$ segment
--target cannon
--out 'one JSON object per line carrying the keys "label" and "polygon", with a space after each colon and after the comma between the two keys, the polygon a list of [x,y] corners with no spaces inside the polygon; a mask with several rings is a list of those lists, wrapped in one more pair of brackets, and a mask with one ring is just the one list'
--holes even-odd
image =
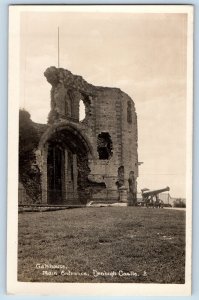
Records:
{"label": "cannon", "polygon": [[159,194],[163,192],[170,191],[170,188],[168,187],[164,188],[155,190],[151,190],[147,189],[146,188],[141,190],[142,194],[142,198],[147,208],[148,207],[150,206],[155,207],[163,207],[163,203],[159,198]]}
{"label": "cannon", "polygon": [[167,187],[165,188],[164,188],[156,190],[143,189],[141,190],[142,192],[142,196],[147,197],[152,195],[154,196],[159,194],[163,192],[170,191],[170,189],[171,188]]}

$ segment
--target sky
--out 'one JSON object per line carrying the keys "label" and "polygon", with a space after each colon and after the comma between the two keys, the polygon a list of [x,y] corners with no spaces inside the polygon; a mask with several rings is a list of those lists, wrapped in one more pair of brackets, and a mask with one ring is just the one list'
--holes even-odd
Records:
{"label": "sky", "polygon": [[118,87],[129,95],[134,101],[138,119],[138,151],[139,161],[144,163],[139,167],[138,192],[142,188],[154,189],[169,186],[171,197],[185,197],[186,187],[186,92],[186,72],[187,18],[186,14],[168,13],[113,13],[57,12],[22,12],[21,17],[20,62],[20,107],[30,111],[33,122],[46,123],[48,114],[50,110],[50,85],[46,80],[43,73],[50,66],[58,66],[57,33],[59,25],[60,37],[60,67],[70,70],[74,74],[81,75],[88,82],[96,86]]}

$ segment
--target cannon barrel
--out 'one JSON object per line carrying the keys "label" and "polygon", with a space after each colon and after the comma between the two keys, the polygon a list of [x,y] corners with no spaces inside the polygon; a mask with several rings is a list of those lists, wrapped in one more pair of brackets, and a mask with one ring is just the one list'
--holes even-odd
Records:
{"label": "cannon barrel", "polygon": [[155,190],[143,190],[142,193],[143,196],[150,196],[159,194],[163,192],[169,191],[171,189],[168,187],[164,188]]}

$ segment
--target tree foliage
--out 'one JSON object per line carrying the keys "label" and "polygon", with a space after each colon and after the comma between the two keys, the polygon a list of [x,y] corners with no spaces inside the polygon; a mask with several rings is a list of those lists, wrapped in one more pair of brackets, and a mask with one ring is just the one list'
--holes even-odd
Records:
{"label": "tree foliage", "polygon": [[19,179],[23,184],[25,188],[28,195],[33,201],[37,201],[39,197],[40,189],[40,172],[36,164],[35,151],[37,147],[39,141],[39,137],[37,131],[34,126],[34,124],[30,118],[30,113],[23,109],[19,111]]}
{"label": "tree foliage", "polygon": [[186,207],[186,203],[185,203],[184,199],[178,198],[174,201],[173,205],[174,207],[181,208],[185,208]]}

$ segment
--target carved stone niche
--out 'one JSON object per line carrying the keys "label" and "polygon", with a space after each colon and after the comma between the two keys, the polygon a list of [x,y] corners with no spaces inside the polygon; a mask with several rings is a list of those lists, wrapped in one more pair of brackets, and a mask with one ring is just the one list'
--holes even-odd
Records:
{"label": "carved stone niche", "polygon": [[118,182],[117,180],[116,184],[118,188],[119,189],[124,186],[124,166],[120,166],[118,169]]}

